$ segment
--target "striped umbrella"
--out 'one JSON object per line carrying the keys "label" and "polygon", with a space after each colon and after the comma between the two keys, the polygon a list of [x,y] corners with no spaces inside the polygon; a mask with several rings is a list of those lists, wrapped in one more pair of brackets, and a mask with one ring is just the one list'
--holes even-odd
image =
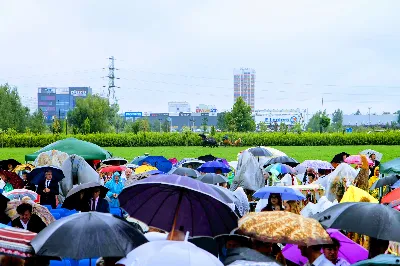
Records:
{"label": "striped umbrella", "polygon": [[15,256],[23,258],[31,257],[34,255],[34,251],[30,243],[37,234],[29,231],[11,227],[1,224],[0,225],[0,253],[2,254]]}

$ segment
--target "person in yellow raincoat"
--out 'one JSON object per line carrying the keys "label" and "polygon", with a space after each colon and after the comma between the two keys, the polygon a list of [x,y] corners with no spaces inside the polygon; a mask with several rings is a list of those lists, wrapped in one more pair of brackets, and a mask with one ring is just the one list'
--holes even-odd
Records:
{"label": "person in yellow raincoat", "polygon": [[[375,167],[374,171],[374,175],[369,179],[369,188],[371,188],[371,187],[374,183],[380,179],[379,176],[379,167]],[[379,188],[378,188],[371,191],[371,189],[369,192],[374,198],[379,199]],[[384,186],[383,189],[383,191],[385,191],[387,190],[387,186]]]}

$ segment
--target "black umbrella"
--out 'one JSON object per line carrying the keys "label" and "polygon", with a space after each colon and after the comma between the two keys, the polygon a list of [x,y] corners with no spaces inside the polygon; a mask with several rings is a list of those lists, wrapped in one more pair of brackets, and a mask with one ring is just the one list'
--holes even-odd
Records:
{"label": "black umbrella", "polygon": [[333,228],[361,234],[379,239],[400,242],[400,232],[398,229],[400,226],[400,212],[384,205],[380,204],[365,202],[351,202],[345,203],[337,204],[324,211],[311,217],[317,220],[326,228]]}
{"label": "black umbrella", "polygon": [[14,159],[8,159],[6,160],[1,160],[0,163],[0,169],[6,170],[10,170],[8,168],[9,163],[10,165],[11,163],[13,170],[16,166],[21,165],[21,163]]}
{"label": "black umbrella", "polygon": [[254,148],[250,148],[248,151],[254,155],[252,156],[260,157],[264,157],[262,156],[268,157],[272,157],[273,155],[273,153],[272,153],[268,150],[262,147],[252,147]]}
{"label": "black umbrella", "polygon": [[200,248],[212,254],[216,257],[218,257],[218,247],[216,242],[213,237],[201,236],[199,237],[193,237],[188,239],[188,242],[190,242]]}
{"label": "black umbrella", "polygon": [[124,257],[131,251],[144,243],[148,242],[144,235],[137,230],[137,229],[127,222],[110,214],[95,212],[84,212],[65,217],[52,223],[38,234],[31,242],[31,244],[35,251],[36,255],[42,256],[68,258],[79,260],[86,258],[111,257]]}
{"label": "black umbrella", "polygon": [[212,161],[213,161],[218,158],[210,154],[208,155],[206,155],[198,157],[199,160],[207,162]]}
{"label": "black umbrella", "polygon": [[45,174],[48,170],[52,172],[52,180],[54,180],[57,182],[59,182],[65,177],[63,172],[60,168],[53,166],[40,166],[42,167],[37,167],[30,172],[27,177],[28,177],[28,181],[33,184],[38,185],[45,180]]}
{"label": "black umbrella", "polygon": [[123,165],[127,164],[128,161],[126,159],[122,158],[121,158],[115,157],[117,158],[109,158],[102,161],[102,164],[111,165],[116,166]]}
{"label": "black umbrella", "polygon": [[259,252],[255,250],[245,247],[239,247],[241,248],[229,249],[227,252],[227,256],[224,261],[224,265],[228,265],[238,260],[256,262],[272,262],[277,263],[277,261],[272,257],[266,256]]}
{"label": "black umbrella", "polygon": [[196,179],[204,183],[211,184],[227,183],[228,181],[225,177],[219,174],[212,173],[208,173],[206,174],[201,176]]}
{"label": "black umbrella", "polygon": [[264,168],[268,166],[274,164],[279,163],[288,165],[292,167],[296,167],[299,163],[298,161],[293,158],[286,156],[278,156],[280,157],[275,157],[270,159],[264,164]]}
{"label": "black umbrella", "polygon": [[107,193],[109,189],[96,182],[88,182],[90,183],[85,183],[77,186],[71,189],[68,193],[63,203],[62,207],[67,209],[74,210],[72,209],[79,210],[81,207],[82,201],[80,197],[80,192],[84,192],[85,194],[83,198],[85,199],[89,199],[91,193],[93,189],[93,188],[98,187],[100,188],[100,196],[101,198],[105,198],[106,194]]}
{"label": "black umbrella", "polygon": [[8,224],[11,220],[7,214],[5,212],[7,205],[10,200],[10,199],[6,197],[2,194],[0,194],[0,223],[4,224]]}
{"label": "black umbrella", "polygon": [[197,178],[199,174],[196,170],[190,168],[184,167],[177,167],[179,168],[172,169],[170,172],[170,174],[173,174],[182,176],[186,176],[194,178]]}
{"label": "black umbrella", "polygon": [[396,183],[400,178],[400,176],[398,175],[392,175],[387,177],[381,178],[374,183],[373,184],[370,189],[371,190],[373,190],[388,185],[390,186]]}

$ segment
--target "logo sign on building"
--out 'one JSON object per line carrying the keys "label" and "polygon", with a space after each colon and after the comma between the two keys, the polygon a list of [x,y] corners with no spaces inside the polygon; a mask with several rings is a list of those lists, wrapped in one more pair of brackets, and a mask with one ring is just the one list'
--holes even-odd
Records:
{"label": "logo sign on building", "polygon": [[202,104],[196,107],[196,113],[215,113],[217,112],[217,108],[216,110],[215,106],[211,106]]}
{"label": "logo sign on building", "polygon": [[143,113],[141,112],[125,112],[124,116],[127,118],[140,117],[144,116],[143,115]]}
{"label": "logo sign on building", "polygon": [[269,112],[263,113],[259,112],[255,114],[255,121],[258,125],[259,122],[264,122],[268,125],[280,124],[283,123],[287,125],[294,125],[297,123],[304,123],[304,121],[302,113],[298,112],[288,112],[279,111],[275,112]]}
{"label": "logo sign on building", "polygon": [[87,95],[87,90],[79,89],[81,90],[72,90],[70,91],[70,95],[74,96],[75,97],[86,97]]}
{"label": "logo sign on building", "polygon": [[187,113],[181,112],[180,111],[179,116],[185,116],[186,117],[191,116],[191,113]]}
{"label": "logo sign on building", "polygon": [[169,113],[151,113],[150,116],[154,117],[165,116],[169,116]]}
{"label": "logo sign on building", "polygon": [[56,88],[47,87],[43,87],[39,89],[40,91],[40,93],[51,94],[55,94],[56,92]]}

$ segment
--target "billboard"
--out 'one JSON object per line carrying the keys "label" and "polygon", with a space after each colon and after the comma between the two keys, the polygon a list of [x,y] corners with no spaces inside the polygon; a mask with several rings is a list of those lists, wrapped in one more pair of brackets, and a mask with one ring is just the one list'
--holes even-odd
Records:
{"label": "billboard", "polygon": [[151,113],[150,116],[154,117],[165,116],[169,116],[169,113]]}
{"label": "billboard", "polygon": [[78,97],[86,97],[88,94],[88,88],[83,87],[79,88],[74,88],[70,87],[69,89],[69,93],[71,96]]}
{"label": "billboard", "polygon": [[191,111],[190,108],[190,106],[188,102],[168,102],[168,112],[171,113],[189,112]]}
{"label": "billboard", "polygon": [[40,87],[38,91],[38,93],[49,94],[55,94],[56,92],[56,88],[52,87]]}
{"label": "billboard", "polygon": [[124,116],[127,118],[138,117],[142,117],[143,115],[143,113],[141,112],[125,112]]}
{"label": "billboard", "polygon": [[217,111],[216,107],[212,105],[208,105],[200,104],[200,105],[196,107],[196,113],[217,113]]}
{"label": "billboard", "polygon": [[302,112],[296,111],[273,111],[269,112],[256,112],[254,117],[255,119],[256,124],[263,122],[269,125],[279,124],[283,123],[287,125],[296,125],[294,124],[299,123],[303,124],[304,122],[304,118]]}

